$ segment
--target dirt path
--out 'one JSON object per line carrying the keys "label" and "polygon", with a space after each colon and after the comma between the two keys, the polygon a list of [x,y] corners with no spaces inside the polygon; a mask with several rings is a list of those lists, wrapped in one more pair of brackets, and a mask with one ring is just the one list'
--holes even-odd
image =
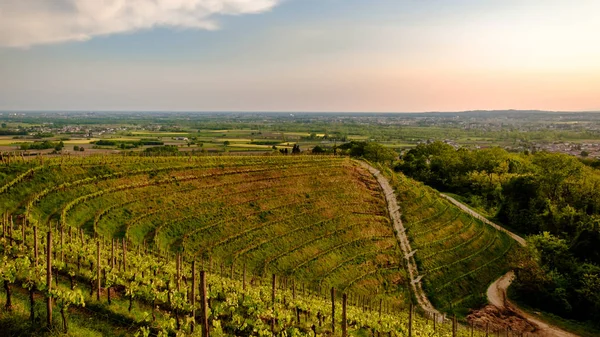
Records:
{"label": "dirt path", "polygon": [[523,246],[526,246],[526,241],[521,237],[492,222],[486,218],[471,209],[467,206],[453,198],[447,195],[440,193],[440,196],[448,200],[456,206],[463,210],[465,212],[500,231],[504,232],[514,239],[516,241]]}
{"label": "dirt path", "polygon": [[[507,294],[507,290],[514,278],[514,272],[510,271],[489,285],[487,292],[487,297],[490,304],[501,310],[506,310],[517,317],[525,320],[536,328],[535,335],[538,336],[573,337],[577,335],[565,331],[557,327],[548,324],[536,317],[522,310],[508,299]],[[526,247],[526,241],[521,237],[492,222],[450,196],[439,194],[444,198],[448,200],[461,209],[472,216],[497,229],[506,233],[521,245]]]}
{"label": "dirt path", "polygon": [[538,329],[533,333],[537,336],[552,337],[576,337],[577,335],[568,332],[544,322],[539,318],[522,310],[508,299],[506,295],[507,288],[510,286],[514,277],[514,272],[510,271],[494,282],[487,290],[487,296],[490,303],[500,309],[506,309],[518,316],[526,320]]}
{"label": "dirt path", "polygon": [[393,189],[386,178],[382,175],[380,171],[364,162],[359,161],[360,165],[368,170],[377,180],[384,193],[389,213],[399,242],[404,255],[407,261],[409,275],[411,282],[411,286],[420,307],[432,317],[436,316],[439,320],[443,320],[443,315],[433,307],[423,290],[415,260],[413,254],[411,254],[412,250],[400,217],[400,211],[396,197]]}

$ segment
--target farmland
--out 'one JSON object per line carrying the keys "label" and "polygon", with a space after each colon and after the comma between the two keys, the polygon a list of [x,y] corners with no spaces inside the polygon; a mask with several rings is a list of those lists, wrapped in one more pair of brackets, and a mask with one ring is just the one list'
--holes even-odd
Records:
{"label": "farmland", "polygon": [[[281,289],[290,296],[310,303],[292,302],[283,298],[278,302],[289,310],[321,306],[317,311],[325,314],[323,295],[331,288],[349,295],[349,304],[377,311],[377,302],[386,314],[405,315],[411,297],[405,264],[387,212],[385,199],[375,178],[355,161],[345,157],[317,156],[198,156],[103,156],[44,158],[7,162],[0,181],[5,253],[24,259],[31,244],[19,245],[19,236],[31,241],[34,230],[42,234],[50,227],[57,239],[56,287],[83,297],[69,304],[92,303],[95,310],[108,310],[140,327],[146,326],[154,331],[167,329],[174,312],[180,329],[179,312],[189,314],[191,309],[182,302],[178,307],[170,297],[195,298],[190,293],[191,262],[195,261],[198,270],[209,270],[208,284],[225,298],[235,297],[241,280],[268,289],[270,275],[278,275]],[[467,308],[477,301],[457,301],[466,294],[483,292],[489,281],[501,274],[505,266],[502,256],[510,246],[506,238],[447,205],[432,191],[413,181],[387,171],[397,193],[410,238],[417,249],[416,259],[420,270],[425,271],[424,287],[434,304],[443,310],[453,312],[452,308]],[[95,288],[105,290],[113,287],[113,303],[106,306],[93,295]],[[109,260],[100,277],[96,277],[95,241],[98,245],[99,261]],[[146,325],[136,308],[153,312],[152,324]],[[299,325],[279,317],[277,330]],[[185,291],[174,292],[172,281],[181,289],[181,274],[186,275]],[[152,278],[144,271],[163,269],[166,274]],[[473,266],[493,257],[497,259],[472,272]],[[255,300],[265,307],[263,290],[258,290]],[[172,308],[154,312],[155,303]],[[398,329],[391,322],[380,330]],[[81,314],[77,312],[72,316],[76,326]],[[13,297],[18,302],[23,296],[17,292]],[[35,241],[41,243],[41,234],[37,234]],[[94,285],[99,278],[101,288]]]}
{"label": "farmland", "polygon": [[[153,157],[91,156],[93,157],[43,159],[20,162],[14,159],[5,169],[1,178],[3,214],[4,252],[8,253],[18,228],[22,237],[31,238],[34,227],[42,233],[49,227],[70,247],[69,251],[62,250],[61,264],[55,267],[69,275],[69,268],[63,259],[77,261],[77,272],[89,262],[84,253],[91,250],[77,243],[80,235],[82,244],[95,238],[108,250],[109,242],[122,243],[123,248],[136,247],[131,253],[151,252],[168,260],[178,256],[189,266],[189,261],[194,261],[223,276],[247,274],[262,280],[274,274],[294,280],[315,292],[333,287],[357,297],[372,293],[390,306],[403,307],[407,299],[405,272],[401,263],[399,249],[387,216],[385,205],[374,179],[350,159],[312,156],[239,157]],[[126,260],[132,266],[141,263],[141,254]],[[133,280],[140,275],[128,275],[125,280]]]}
{"label": "farmland", "polygon": [[[130,243],[161,251],[180,252],[191,259],[206,260],[210,258],[228,265],[245,263],[255,273],[286,273],[314,283],[344,288],[350,287],[372,291],[382,285],[382,275],[388,275],[398,283],[404,278],[400,268],[386,272],[376,272],[379,265],[399,267],[398,249],[375,181],[346,159],[322,159],[306,157],[247,158],[208,157],[178,160],[146,159],[137,157],[133,160],[108,159],[106,164],[87,164],[85,159],[62,165],[47,164],[37,169],[31,180],[5,194],[3,203],[11,215],[23,211],[27,216],[27,222],[33,224],[59,224],[65,228],[82,228],[87,235],[108,238],[126,238]],[[5,182],[20,173],[15,171]],[[397,292],[397,288],[391,287],[386,291]]]}
{"label": "farmland", "polygon": [[513,151],[532,151],[543,150],[596,157],[598,151],[597,113],[579,114],[544,113],[528,111],[492,111],[488,112],[437,113],[417,114],[403,113],[378,115],[343,113],[328,114],[312,113],[293,114],[279,113],[212,113],[188,112],[184,113],[150,112],[144,114],[100,112],[93,113],[77,112],[65,112],[57,115],[38,112],[0,113],[0,152],[26,150],[24,155],[49,154],[54,152],[54,147],[42,149],[26,146],[41,141],[63,142],[64,146],[59,152],[74,155],[83,155],[119,152],[138,152],[160,145],[171,146],[182,152],[221,153],[269,153],[292,148],[297,143],[303,151],[309,151],[318,146],[332,154],[336,146],[349,141],[375,141],[400,153],[434,140],[441,140],[456,147],[474,148],[498,146]]}

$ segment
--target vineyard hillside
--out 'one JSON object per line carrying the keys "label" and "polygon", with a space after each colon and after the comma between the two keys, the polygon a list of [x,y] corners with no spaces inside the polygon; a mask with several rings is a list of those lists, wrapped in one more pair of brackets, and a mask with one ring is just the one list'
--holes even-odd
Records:
{"label": "vineyard hillside", "polygon": [[[10,328],[9,334],[26,335],[52,334],[69,331],[74,335],[119,335],[164,336],[178,333],[200,335],[208,328],[212,335],[330,335],[343,322],[351,335],[390,333],[404,335],[411,329],[417,335],[449,335],[458,325],[439,322],[437,326],[409,310],[409,284],[404,259],[390,220],[383,192],[376,179],[357,162],[347,158],[320,156],[273,156],[193,157],[93,156],[89,157],[15,160],[5,164],[0,176],[0,199],[2,223],[0,280],[5,290],[0,296],[4,304],[0,327]],[[502,253],[488,254],[511,248],[502,244],[505,238],[449,206],[435,192],[385,169],[397,192],[411,243],[418,249],[414,257],[421,271],[425,268],[424,287],[435,304],[446,310],[462,295],[478,291],[504,267]],[[470,233],[460,245],[450,233]],[[482,256],[491,260],[472,270],[469,263],[481,263]],[[468,273],[474,274],[480,283],[466,283]],[[346,321],[338,316],[347,303]],[[448,235],[426,236],[438,230]],[[489,243],[477,246],[481,236]]]}
{"label": "vineyard hillside", "polygon": [[167,254],[181,252],[186,260],[207,261],[227,269],[247,266],[249,272],[259,275],[275,273],[299,279],[308,284],[352,290],[356,292],[389,294],[395,297],[404,292],[405,274],[401,266],[400,253],[387,213],[385,203],[376,180],[367,172],[348,159],[309,156],[253,157],[131,157],[102,157],[39,161],[11,165],[2,178],[0,200],[2,212],[19,224],[24,221],[29,225],[50,226],[78,232],[81,228],[86,235],[107,240],[124,238],[129,245]]}

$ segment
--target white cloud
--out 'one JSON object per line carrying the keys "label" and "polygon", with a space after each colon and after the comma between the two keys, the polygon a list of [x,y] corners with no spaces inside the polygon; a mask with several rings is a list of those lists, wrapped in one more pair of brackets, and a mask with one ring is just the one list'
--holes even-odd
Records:
{"label": "white cloud", "polygon": [[219,15],[237,15],[259,13],[272,9],[280,0],[0,0],[0,46],[15,47],[28,47],[32,45],[55,43],[67,41],[84,41],[96,36],[128,32],[160,26],[200,29],[218,29],[218,24],[215,17]]}

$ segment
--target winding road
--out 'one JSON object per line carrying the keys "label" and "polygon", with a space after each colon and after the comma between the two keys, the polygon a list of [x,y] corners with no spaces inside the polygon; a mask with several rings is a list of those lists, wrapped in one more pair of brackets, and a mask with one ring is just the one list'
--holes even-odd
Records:
{"label": "winding road", "polygon": [[[490,285],[487,291],[487,297],[490,304],[500,309],[506,309],[537,327],[536,336],[559,337],[576,337],[577,335],[568,332],[544,322],[540,318],[525,312],[509,300],[507,296],[507,289],[511,284],[515,276],[513,271],[509,271]],[[439,195],[448,200],[465,212],[487,224],[501,231],[506,233],[522,246],[526,246],[526,241],[521,237],[490,221],[467,206],[453,198],[444,194]]]}

